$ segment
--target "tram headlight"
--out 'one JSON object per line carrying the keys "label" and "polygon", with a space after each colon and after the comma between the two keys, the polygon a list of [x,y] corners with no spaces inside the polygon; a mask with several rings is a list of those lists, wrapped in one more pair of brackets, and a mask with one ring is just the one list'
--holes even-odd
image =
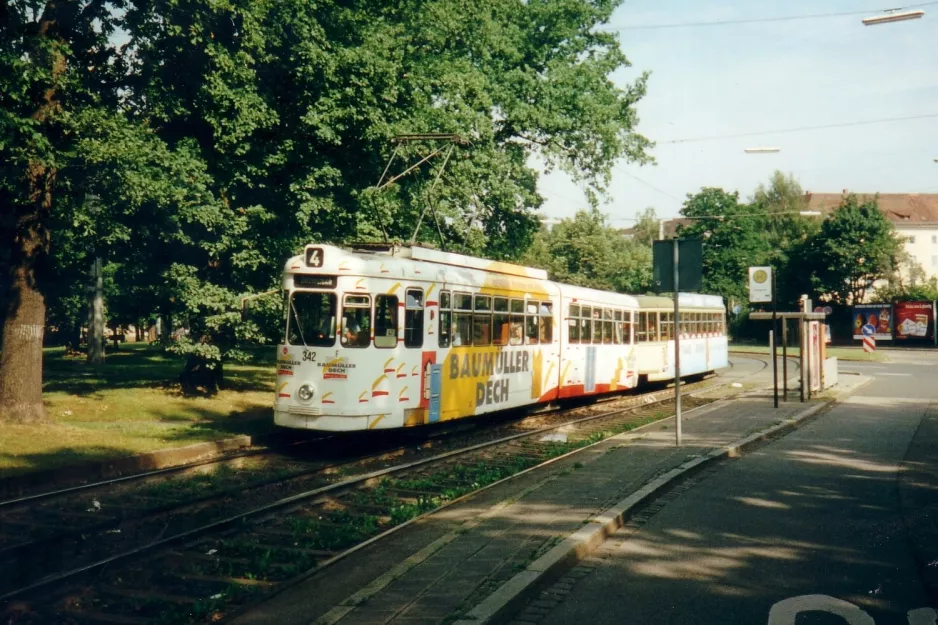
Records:
{"label": "tram headlight", "polygon": [[314,389],[308,384],[304,384],[300,386],[297,392],[299,398],[303,401],[310,401],[314,397],[315,393]]}

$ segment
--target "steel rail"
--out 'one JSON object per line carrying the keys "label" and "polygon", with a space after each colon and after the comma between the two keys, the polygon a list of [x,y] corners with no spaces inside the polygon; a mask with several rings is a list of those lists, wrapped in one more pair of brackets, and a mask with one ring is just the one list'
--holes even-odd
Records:
{"label": "steel rail", "polygon": [[[330,493],[336,493],[363,486],[373,480],[467,454],[481,449],[502,445],[519,439],[531,437],[561,428],[619,415],[636,408],[646,408],[650,405],[671,401],[670,395],[644,402],[639,406],[630,406],[567,421],[450,451],[427,458],[370,472],[350,479],[292,495],[250,510],[179,533],[103,559],[89,564],[48,576],[28,585],[0,595],[0,602],[5,602],[20,595],[103,568],[111,564],[142,555],[161,548],[198,538],[210,533],[227,528],[239,522]],[[709,384],[688,394],[695,395],[732,384],[735,380],[718,384]],[[768,366],[765,362],[761,370],[736,379],[743,379],[762,372]],[[657,393],[665,395],[669,389],[665,389]],[[538,463],[534,468],[545,463]]]}

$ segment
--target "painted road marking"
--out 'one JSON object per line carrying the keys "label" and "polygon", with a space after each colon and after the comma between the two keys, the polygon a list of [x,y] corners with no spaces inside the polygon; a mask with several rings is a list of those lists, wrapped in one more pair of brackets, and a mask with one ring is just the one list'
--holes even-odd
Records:
{"label": "painted road marking", "polygon": [[[826,595],[803,595],[783,600],[774,604],[770,610],[767,625],[795,625],[797,616],[809,612],[823,612],[839,616],[850,625],[876,625],[872,617],[866,612],[854,604]],[[932,608],[919,608],[907,612],[907,619],[908,625],[936,625],[938,621],[938,613]]]}
{"label": "painted road marking", "polygon": [[904,377],[910,377],[913,375],[909,373],[879,373],[875,375],[885,376]]}

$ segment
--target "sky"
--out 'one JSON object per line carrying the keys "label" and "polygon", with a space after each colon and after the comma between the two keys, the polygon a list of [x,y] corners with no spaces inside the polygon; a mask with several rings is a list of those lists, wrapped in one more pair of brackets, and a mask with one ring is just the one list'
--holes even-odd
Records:
{"label": "sky", "polygon": [[[606,27],[620,31],[621,47],[633,65],[612,75],[614,83],[626,86],[644,71],[651,72],[647,95],[638,103],[638,132],[658,144],[650,151],[657,164],[640,166],[622,161],[616,163],[608,197],[600,207],[615,227],[630,227],[639,211],[651,206],[663,218],[676,217],[687,195],[709,186],[737,192],[745,200],[777,170],[794,175],[804,190],[813,192],[906,193],[938,192],[938,14],[938,3],[920,7],[926,13],[923,19],[867,26],[860,19],[883,13],[874,0],[768,0],[733,2],[726,0],[624,0]],[[566,175],[556,172],[542,176],[538,189],[546,200],[540,212],[551,219],[569,217],[588,204],[580,188]],[[756,19],[849,12],[861,14],[834,17],[696,27],[639,29],[635,26]],[[922,119],[702,141],[683,140],[931,114]],[[776,154],[745,154],[748,147],[779,147]]]}

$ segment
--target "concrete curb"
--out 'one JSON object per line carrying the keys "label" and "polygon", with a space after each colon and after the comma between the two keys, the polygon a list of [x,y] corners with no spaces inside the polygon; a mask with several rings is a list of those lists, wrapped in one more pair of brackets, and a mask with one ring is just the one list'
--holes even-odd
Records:
{"label": "concrete curb", "polygon": [[669,487],[674,480],[721,459],[738,457],[745,451],[768,439],[792,431],[846,396],[855,392],[870,382],[873,378],[867,378],[851,388],[840,393],[834,398],[817,404],[778,424],[686,462],[656,478],[610,508],[602,512],[539,558],[474,607],[453,625],[475,625],[497,623],[514,614],[530,596],[559,577],[568,569],[591,554],[604,540],[624,525],[633,510]]}
{"label": "concrete curb", "polygon": [[101,480],[119,477],[126,474],[186,465],[198,461],[222,455],[256,445],[265,444],[268,437],[254,437],[247,435],[240,435],[231,438],[192,444],[181,447],[163,449],[131,456],[64,466],[58,468],[26,473],[0,479],[0,497],[13,497],[38,491],[39,489],[50,490],[56,487],[77,485],[91,481]]}

